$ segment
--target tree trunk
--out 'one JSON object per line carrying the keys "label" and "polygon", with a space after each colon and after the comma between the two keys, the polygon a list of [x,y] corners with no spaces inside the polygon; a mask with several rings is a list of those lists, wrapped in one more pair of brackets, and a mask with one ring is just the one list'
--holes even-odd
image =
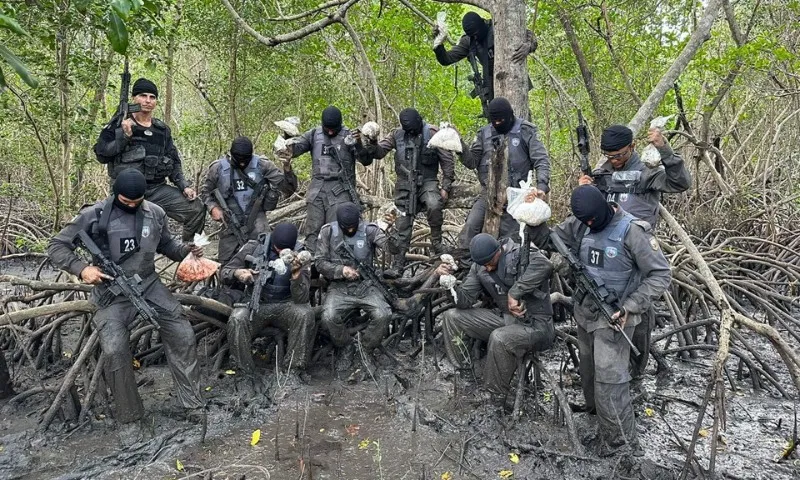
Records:
{"label": "tree trunk", "polygon": [[56,208],[54,219],[57,225],[61,220],[63,206],[70,206],[70,192],[71,188],[69,175],[71,170],[71,143],[69,133],[69,121],[70,117],[69,100],[69,67],[68,63],[69,51],[69,28],[67,16],[69,7],[69,2],[61,2],[61,9],[60,24],[56,36],[57,43],[56,54],[56,60],[58,72],[57,77],[57,82],[59,105],[59,137],[61,164],[60,169],[60,176],[57,195]]}
{"label": "tree trunk", "polygon": [[5,358],[4,352],[0,351],[0,399],[7,398],[14,394]]}
{"label": "tree trunk", "polygon": [[182,17],[183,0],[179,0],[176,5],[176,12],[173,26],[170,31],[167,48],[166,67],[165,92],[164,97],[164,121],[167,125],[172,126],[172,120],[174,100],[173,86],[174,84],[174,56],[176,44],[176,39]]}
{"label": "tree trunk", "polygon": [[599,98],[594,85],[593,75],[579,42],[568,13],[563,7],[559,7],[558,11],[558,15],[573,52],[575,56],[579,66],[585,87],[590,98],[594,112],[600,124],[606,123],[602,115],[602,110]]}

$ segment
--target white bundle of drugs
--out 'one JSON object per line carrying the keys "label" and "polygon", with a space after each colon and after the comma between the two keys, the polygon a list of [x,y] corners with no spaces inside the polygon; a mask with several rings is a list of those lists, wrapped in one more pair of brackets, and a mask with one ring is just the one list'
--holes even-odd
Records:
{"label": "white bundle of drugs", "polygon": [[448,254],[443,254],[440,256],[440,260],[444,263],[449,265],[451,271],[456,271],[458,270],[458,266],[454,259],[452,255]]}
{"label": "white bundle of drugs", "polygon": [[274,124],[283,131],[284,134],[288,137],[295,137],[300,135],[299,127],[300,123],[300,118],[293,116],[287,118],[283,120],[275,121]]}
{"label": "white bundle of drugs", "polygon": [[428,148],[439,148],[450,151],[460,153],[462,152],[462,146],[460,136],[456,129],[449,123],[444,122],[440,124],[440,130],[433,135],[427,144]]}
{"label": "white bundle of drugs", "polygon": [[365,137],[371,142],[376,142],[381,130],[379,125],[375,122],[369,121],[362,126],[360,130],[361,134]]}
{"label": "white bundle of drugs", "polygon": [[446,12],[442,11],[437,13],[437,16],[434,29],[435,33],[435,37],[433,43],[433,47],[434,49],[439,46],[442,45],[448,36],[448,32],[446,22]]}
{"label": "white bundle of drugs", "polygon": [[457,294],[454,288],[457,282],[456,277],[451,275],[441,275],[439,281],[440,286],[444,288],[449,290],[455,302],[459,299],[457,298]]}
{"label": "white bundle of drugs", "polygon": [[506,209],[509,214],[516,220],[522,224],[526,224],[530,226],[537,226],[547,221],[551,215],[551,210],[548,204],[539,198],[534,198],[531,203],[525,200],[532,193],[538,192],[538,189],[532,186],[532,171],[529,172],[527,181],[520,181],[520,188],[507,187],[507,195],[508,205]]}
{"label": "white bundle of drugs", "polygon": [[[643,163],[645,163],[648,167],[653,168],[658,167],[661,163],[661,157],[657,148],[651,144],[648,144],[643,150],[641,158]],[[658,117],[652,120],[650,124],[650,128],[657,128],[663,132],[666,125],[675,115]]]}

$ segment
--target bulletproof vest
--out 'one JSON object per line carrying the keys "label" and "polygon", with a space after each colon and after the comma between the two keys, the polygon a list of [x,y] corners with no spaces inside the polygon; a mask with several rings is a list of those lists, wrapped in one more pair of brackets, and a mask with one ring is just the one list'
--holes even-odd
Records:
{"label": "bulletproof vest", "polygon": [[335,137],[330,137],[324,133],[323,128],[316,128],[313,133],[312,162],[312,175],[314,179],[331,180],[336,180],[342,175],[341,168],[347,169],[346,175],[352,179],[354,176],[354,161],[351,152],[350,147],[344,144],[345,137],[351,133],[347,128],[343,127]]}
{"label": "bulletproof vest", "polygon": [[[519,264],[520,246],[507,238],[502,244],[503,253],[497,267],[493,272],[489,272],[483,267],[478,267],[478,278],[485,292],[489,294],[497,307],[501,309],[504,313],[508,313],[507,300],[508,292],[517,280]],[[546,284],[540,291],[533,294],[526,295],[522,300],[524,300],[527,314],[537,314],[552,315],[552,309],[550,301],[549,284]]]}
{"label": "bulletproof vest", "polygon": [[606,194],[608,201],[616,202],[627,212],[639,219],[647,221],[655,228],[658,218],[658,212],[661,194],[656,191],[647,191],[644,184],[647,178],[648,167],[640,160],[639,154],[635,152],[621,170],[613,170],[610,175],[604,175],[597,178],[597,187]]}
{"label": "bulletproof vest", "polygon": [[[253,155],[249,163],[243,171],[233,167],[229,159],[224,157],[219,160],[220,163],[218,187],[225,198],[228,205],[235,213],[238,210],[232,206],[234,201],[244,214],[248,214],[248,208],[255,192],[250,184],[259,184],[264,180],[260,165],[260,157]],[[243,173],[247,176],[250,182],[243,179],[241,175]]]}
{"label": "bulletproof vest", "polygon": [[[284,274],[280,275],[275,271],[267,284],[263,287],[261,299],[264,303],[275,303],[289,300],[291,296],[290,286],[292,273],[290,268],[288,268]],[[268,238],[267,241],[259,244],[254,253],[254,256],[260,256],[265,243],[269,246],[269,250],[268,259],[271,261],[279,258],[279,254],[273,250],[271,241]]]}
{"label": "bulletproof vest", "polygon": [[[157,248],[161,240],[161,226],[157,220],[149,202],[145,201],[138,207],[142,214],[141,232],[136,232],[136,221],[137,213],[129,213],[117,208],[113,208],[110,199],[103,204],[97,209],[98,222],[93,224],[91,235],[104,252],[113,262],[118,263],[129,276],[138,274],[142,279],[155,272],[155,257]],[[112,208],[106,228],[106,239],[99,238],[100,222],[102,218],[102,211],[107,208]]]}
{"label": "bulletproof vest", "polygon": [[[505,135],[508,146],[508,161],[509,187],[519,187],[519,181],[527,180],[530,164],[528,146],[522,137],[522,127],[526,122],[518,117],[509,133]],[[488,179],[488,173],[495,150],[499,146],[503,136],[496,131],[492,125],[486,125],[480,131],[483,153],[478,169],[478,178],[482,187],[486,187]]]}
{"label": "bulletproof vest", "polygon": [[358,260],[368,265],[372,265],[373,257],[373,251],[367,237],[366,228],[367,222],[361,221],[355,234],[351,237],[344,235],[337,221],[331,223],[331,234],[330,245],[333,250],[332,257],[337,258],[345,265],[353,266],[353,262],[346,257],[343,257],[339,250],[340,245],[344,240]]}
{"label": "bulletproof vest", "polygon": [[153,119],[151,126],[146,128],[135,123],[132,127],[132,135],[125,149],[108,167],[110,177],[115,178],[122,171],[128,168],[135,168],[141,171],[149,183],[158,183],[162,181],[172,173],[174,168],[174,160],[166,155],[166,149],[168,138],[168,131],[166,125],[158,119]]}
{"label": "bulletproof vest", "polygon": [[588,228],[580,243],[579,259],[586,266],[587,272],[595,281],[616,293],[618,299],[621,303],[631,291],[638,287],[638,271],[635,266],[634,259],[624,245],[624,239],[635,217],[627,212],[619,213],[606,228],[599,232],[591,232]]}
{"label": "bulletproof vest", "polygon": [[[424,124],[421,136],[421,141],[417,148],[417,153],[416,168],[421,171],[423,181],[428,180],[434,180],[438,178],[438,151],[432,148],[428,148],[427,145],[431,137],[430,124]],[[412,167],[413,162],[410,156],[415,146],[414,144],[420,141],[420,135],[412,137],[405,132],[402,128],[397,128],[393,134],[396,146],[395,151],[395,170],[398,177],[398,181],[407,181],[407,172],[402,171],[401,166],[408,169]]]}
{"label": "bulletproof vest", "polygon": [[494,98],[493,82],[494,50],[494,33],[493,22],[489,22],[489,28],[486,36],[482,42],[476,43],[470,40],[470,47],[468,55],[470,60],[475,59],[481,65],[483,70],[482,75],[483,79],[491,94],[490,98]]}

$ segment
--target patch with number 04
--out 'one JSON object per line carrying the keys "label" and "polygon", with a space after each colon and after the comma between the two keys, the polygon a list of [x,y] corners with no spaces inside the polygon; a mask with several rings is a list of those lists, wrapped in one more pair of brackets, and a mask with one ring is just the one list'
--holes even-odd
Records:
{"label": "patch with number 04", "polygon": [[137,239],[134,237],[129,237],[125,238],[120,238],[120,252],[124,254],[130,252],[135,251],[138,247],[137,243]]}
{"label": "patch with number 04", "polygon": [[588,263],[593,266],[603,268],[604,264],[604,249],[590,248],[588,252]]}

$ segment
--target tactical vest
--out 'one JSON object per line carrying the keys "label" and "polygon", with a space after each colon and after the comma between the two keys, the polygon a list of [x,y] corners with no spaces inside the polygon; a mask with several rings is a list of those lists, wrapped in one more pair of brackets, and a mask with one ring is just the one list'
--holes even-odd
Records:
{"label": "tactical vest", "polygon": [[253,188],[241,177],[241,173],[247,176],[252,183],[259,184],[264,180],[263,173],[260,167],[260,157],[253,155],[248,165],[241,171],[237,168],[233,168],[228,158],[224,157],[220,159],[218,187],[225,198],[228,205],[234,212],[238,211],[233,204],[235,202],[240,210],[245,214],[249,214],[248,209],[254,193]]}
{"label": "tactical vest", "polygon": [[491,96],[490,98],[494,98],[493,82],[494,60],[494,33],[493,22],[489,22],[488,32],[485,39],[486,45],[482,42],[476,44],[471,38],[468,56],[470,61],[475,60],[481,65],[483,69],[482,76],[485,84],[489,89]]}
{"label": "tactical vest", "polygon": [[[489,294],[497,307],[504,313],[508,313],[507,298],[508,292],[517,280],[518,272],[518,263],[520,252],[520,246],[509,240],[505,240],[502,245],[504,252],[500,259],[497,267],[493,272],[489,272],[483,267],[479,267],[477,276],[485,292]],[[552,315],[552,307],[550,301],[549,283],[547,282],[538,292],[526,295],[524,298],[527,315]]]}
{"label": "tactical vest", "polygon": [[[291,297],[291,268],[287,268],[287,270],[284,274],[280,275],[275,271],[267,284],[263,287],[260,301],[264,303],[275,303],[288,301]],[[268,234],[268,238],[257,246],[252,256],[258,257],[263,254],[264,244],[268,245],[269,251],[268,258],[270,261],[279,258],[279,254],[274,251],[271,241]]]}
{"label": "tactical vest", "polygon": [[599,232],[591,232],[588,228],[580,243],[579,259],[586,266],[587,272],[598,283],[615,292],[620,303],[624,301],[627,295],[638,287],[639,279],[634,260],[624,245],[624,240],[632,221],[636,220],[634,216],[624,211],[623,215],[618,215],[606,228]]}
{"label": "tactical vest", "polygon": [[132,135],[124,151],[119,155],[108,166],[109,174],[113,180],[119,173],[128,168],[135,168],[141,171],[149,183],[160,183],[174,171],[174,160],[167,156],[168,128],[162,121],[157,119],[152,119],[152,126],[145,128],[135,123],[132,127]]}
{"label": "tactical vest", "polygon": [[349,130],[343,127],[335,137],[330,137],[324,133],[323,128],[316,128],[313,133],[312,160],[312,175],[314,179],[331,180],[339,179],[342,174],[341,169],[344,168],[348,170],[344,174],[351,179],[355,176],[354,162],[350,147],[344,144],[345,137],[350,134]]}
{"label": "tactical vest", "polygon": [[[161,240],[162,225],[157,220],[151,203],[144,201],[136,213],[130,213],[112,207],[112,198],[95,207],[98,221],[93,224],[91,235],[98,245],[111,260],[119,265],[129,276],[138,275],[143,279],[155,272],[155,257],[158,246]],[[112,208],[106,228],[106,239],[101,238],[101,226],[103,211],[108,208]],[[140,212],[142,216],[141,232],[136,232],[136,219]]]}
{"label": "tactical vest", "polygon": [[369,242],[366,231],[367,222],[361,221],[355,234],[351,237],[344,235],[337,221],[331,223],[331,234],[330,245],[333,250],[332,257],[338,258],[342,264],[353,266],[353,262],[343,257],[338,251],[340,245],[344,240],[358,260],[368,265],[372,265],[373,257],[373,250]]}
{"label": "tactical vest", "polygon": [[[431,137],[430,124],[425,124],[423,128],[421,143],[418,147],[417,156],[417,169],[422,173],[422,181],[431,180],[436,180],[438,177],[438,151],[432,148],[428,148],[427,145]],[[405,168],[411,168],[412,164],[409,150],[414,150],[414,143],[419,139],[419,135],[412,138],[401,128],[397,128],[393,134],[396,146],[395,151],[395,170],[398,179],[398,183],[403,183],[407,182],[407,172],[402,171],[401,166]]]}
{"label": "tactical vest", "polygon": [[[529,123],[517,118],[509,133],[505,135],[508,146],[508,161],[509,187],[519,187],[519,182],[526,179],[531,168],[528,147],[521,134],[522,124]],[[478,176],[481,186],[485,188],[488,181],[488,173],[496,147],[503,136],[496,131],[492,125],[486,125],[480,131],[483,153],[478,169]]]}
{"label": "tactical vest", "polygon": [[654,229],[658,220],[658,211],[661,197],[660,192],[646,190],[644,183],[647,177],[647,168],[635,151],[622,170],[611,171],[611,175],[604,175],[597,178],[597,187],[606,194],[607,200],[619,204],[624,210],[637,218],[647,221]]}

